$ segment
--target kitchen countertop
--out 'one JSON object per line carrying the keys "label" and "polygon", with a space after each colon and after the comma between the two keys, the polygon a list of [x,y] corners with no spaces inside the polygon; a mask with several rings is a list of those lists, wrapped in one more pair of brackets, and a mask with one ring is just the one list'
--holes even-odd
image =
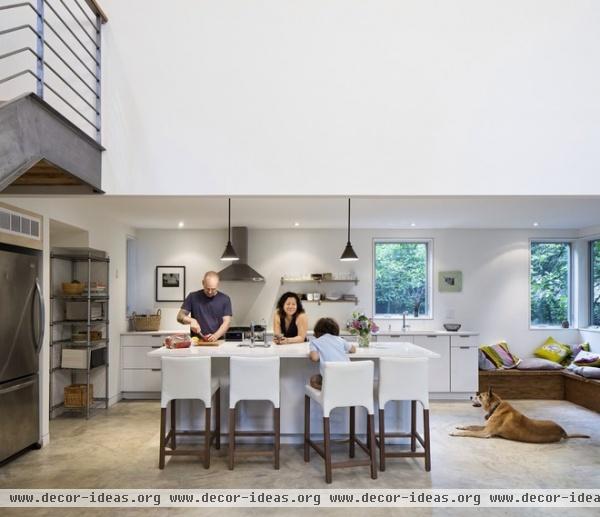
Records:
{"label": "kitchen countertop", "polygon": [[[381,331],[373,336],[392,336],[396,337],[404,335],[409,336],[430,336],[434,335],[441,336],[450,336],[454,335],[467,336],[476,336],[480,333],[473,331],[463,331],[453,332],[442,330],[417,330],[411,331],[394,330],[390,331]],[[140,332],[130,331],[121,333],[121,335],[166,335],[186,333],[189,332],[185,329],[179,329],[177,330],[169,330],[147,331]],[[351,334],[347,332],[341,332],[340,336],[350,336]],[[267,330],[268,336],[273,334],[272,330]],[[312,331],[310,331],[306,334],[312,335]]]}
{"label": "kitchen countertop", "polygon": [[[163,356],[178,357],[208,356],[215,357],[248,356],[271,356],[275,355],[281,358],[307,358],[309,354],[309,343],[304,343],[288,345],[272,345],[268,348],[258,347],[243,347],[237,346],[242,342],[225,342],[217,346],[193,346],[189,348],[177,349],[168,349],[164,347],[148,352],[149,357]],[[424,348],[407,342],[378,342],[369,347],[363,348],[356,347],[356,353],[348,355],[353,358],[408,357],[426,357],[432,359],[439,358],[440,355]]]}

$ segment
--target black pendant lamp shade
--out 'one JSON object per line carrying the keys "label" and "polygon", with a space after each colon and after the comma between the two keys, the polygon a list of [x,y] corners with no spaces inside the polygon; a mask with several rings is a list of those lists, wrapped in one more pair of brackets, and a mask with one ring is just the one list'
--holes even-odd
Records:
{"label": "black pendant lamp shade", "polygon": [[240,260],[232,245],[231,240],[231,200],[229,197],[228,202],[228,241],[225,249],[221,257],[221,261],[233,261]]}
{"label": "black pendant lamp shade", "polygon": [[352,245],[350,241],[350,223],[351,205],[351,201],[348,197],[348,240],[345,248],[340,258],[341,261],[354,261],[358,260],[358,257],[353,249]]}

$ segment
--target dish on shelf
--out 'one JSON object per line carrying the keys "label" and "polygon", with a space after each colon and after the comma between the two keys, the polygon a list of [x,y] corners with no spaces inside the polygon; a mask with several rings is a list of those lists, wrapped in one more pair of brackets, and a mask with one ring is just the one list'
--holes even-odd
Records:
{"label": "dish on shelf", "polygon": [[330,295],[326,295],[324,299],[328,301],[337,301],[341,300],[342,296],[337,294],[328,294]]}

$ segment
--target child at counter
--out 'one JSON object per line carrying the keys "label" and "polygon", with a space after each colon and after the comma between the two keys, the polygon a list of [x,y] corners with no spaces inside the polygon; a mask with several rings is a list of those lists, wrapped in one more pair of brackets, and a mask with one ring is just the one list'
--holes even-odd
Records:
{"label": "child at counter", "polygon": [[316,323],[314,329],[314,336],[309,342],[310,359],[314,362],[321,362],[320,367],[321,373],[310,377],[310,384],[314,389],[322,390],[322,374],[323,372],[322,363],[333,361],[349,361],[347,353],[354,353],[356,350],[355,346],[339,336],[340,331],[339,326],[335,320],[331,318],[321,318]]}

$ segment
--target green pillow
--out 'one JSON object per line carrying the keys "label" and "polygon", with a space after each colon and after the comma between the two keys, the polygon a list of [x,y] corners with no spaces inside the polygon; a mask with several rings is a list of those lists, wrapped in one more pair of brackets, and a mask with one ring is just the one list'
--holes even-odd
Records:
{"label": "green pillow", "polygon": [[549,360],[558,363],[560,363],[571,354],[571,350],[569,346],[559,342],[550,336],[543,344],[534,351],[534,355],[537,357]]}

